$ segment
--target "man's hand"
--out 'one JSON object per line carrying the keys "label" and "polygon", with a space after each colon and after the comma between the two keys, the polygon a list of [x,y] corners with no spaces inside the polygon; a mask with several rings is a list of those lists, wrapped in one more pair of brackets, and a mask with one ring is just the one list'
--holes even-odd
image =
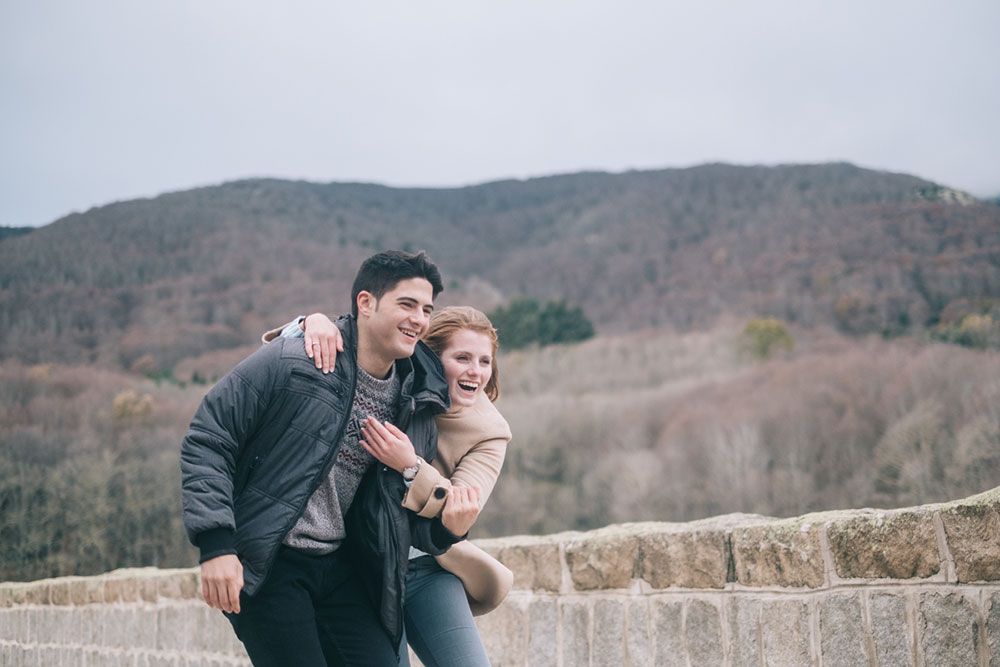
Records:
{"label": "man's hand", "polygon": [[365,450],[385,465],[401,473],[406,468],[415,466],[417,462],[415,450],[408,436],[394,425],[388,422],[383,424],[373,417],[369,416],[362,426],[361,432],[362,436],[361,443]]}
{"label": "man's hand", "polygon": [[343,339],[340,331],[334,323],[325,315],[321,313],[313,313],[305,318],[301,325],[305,333],[304,340],[307,356],[314,360],[317,369],[321,369],[324,375],[334,369],[337,352],[343,352]]}
{"label": "man's hand", "polygon": [[447,530],[457,537],[464,536],[474,524],[480,511],[479,502],[479,488],[453,485],[450,489],[441,516],[442,523]]}
{"label": "man's hand", "polygon": [[209,606],[226,612],[239,614],[240,610],[240,592],[243,587],[243,568],[237,556],[233,554],[226,554],[207,560],[201,564],[201,574],[203,597]]}

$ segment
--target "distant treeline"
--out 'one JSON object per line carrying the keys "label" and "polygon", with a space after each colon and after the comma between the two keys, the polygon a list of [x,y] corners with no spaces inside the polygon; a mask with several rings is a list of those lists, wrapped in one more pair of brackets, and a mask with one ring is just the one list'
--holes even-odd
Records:
{"label": "distant treeline", "polygon": [[1,241],[7,238],[19,236],[26,234],[34,230],[34,227],[4,227],[0,226],[0,241]]}
{"label": "distant treeline", "polygon": [[[616,337],[599,337],[578,345],[531,348],[502,357],[504,393],[499,405],[514,433],[498,487],[473,533],[474,537],[589,529],[615,522],[646,520],[683,521],[736,511],[785,516],[816,510],[866,506],[887,508],[947,500],[1000,486],[1000,353],[912,341],[857,340],[794,329],[783,334],[796,339],[790,350],[779,330],[765,361],[737,335],[747,327],[735,325],[716,331],[679,335],[648,331]],[[178,447],[205,386],[153,380],[92,368],[5,362],[0,367],[0,580],[96,573],[128,566],[194,566],[197,557],[181,528]]]}

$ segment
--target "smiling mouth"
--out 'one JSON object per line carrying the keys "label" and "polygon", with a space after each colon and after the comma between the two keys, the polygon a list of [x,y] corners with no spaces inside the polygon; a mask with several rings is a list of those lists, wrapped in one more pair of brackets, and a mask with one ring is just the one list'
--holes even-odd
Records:
{"label": "smiling mouth", "polygon": [[474,392],[478,389],[478,383],[474,383],[459,381],[458,386],[465,391]]}
{"label": "smiling mouth", "polygon": [[413,339],[418,339],[418,334],[416,331],[409,329],[399,328],[400,332],[407,337]]}

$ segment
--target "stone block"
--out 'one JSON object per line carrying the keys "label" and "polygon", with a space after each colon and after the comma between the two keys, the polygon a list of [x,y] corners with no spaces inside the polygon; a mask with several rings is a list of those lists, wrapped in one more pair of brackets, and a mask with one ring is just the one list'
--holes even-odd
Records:
{"label": "stone block", "polygon": [[796,600],[771,600],[761,603],[761,634],[765,667],[812,667],[813,661],[810,655],[809,615],[807,605],[803,602]]}
{"label": "stone block", "polygon": [[657,590],[675,586],[690,588],[722,588],[726,585],[729,557],[729,536],[726,530],[661,530],[637,536],[638,552],[638,561],[637,575]]}
{"label": "stone block", "polygon": [[566,544],[566,559],[572,581],[576,590],[622,589],[628,587],[633,578],[637,576],[636,570],[638,551],[638,537],[630,531],[619,526],[613,526],[580,535]]}
{"label": "stone block", "polygon": [[92,646],[99,646],[104,644],[104,631],[107,624],[107,615],[108,609],[101,605],[89,605],[89,606],[73,609],[72,613],[79,625],[79,631],[78,636],[82,644]]}
{"label": "stone block", "polygon": [[996,504],[983,502],[960,502],[947,507],[941,511],[940,515],[944,528],[948,547],[955,564],[956,575],[959,582],[1000,581],[1000,513]]}
{"label": "stone block", "polygon": [[684,621],[684,632],[690,657],[691,664],[704,667],[721,666],[724,662],[720,611],[715,605],[701,599],[691,599],[687,605]]}
{"label": "stone block", "polygon": [[138,600],[153,603],[157,602],[158,598],[159,584],[160,577],[153,574],[145,573],[136,577],[136,581],[138,596]]}
{"label": "stone block", "polygon": [[33,610],[31,614],[30,624],[30,639],[31,643],[65,645],[75,645],[83,643],[80,637],[80,618],[74,613],[74,609],[67,607],[47,607]]}
{"label": "stone block", "polygon": [[657,598],[652,601],[652,611],[654,626],[654,655],[653,664],[659,667],[686,667],[688,664],[683,635],[683,602],[675,598]]}
{"label": "stone block", "polygon": [[626,651],[630,667],[651,667],[655,664],[653,660],[653,652],[650,629],[650,607],[647,598],[635,598],[630,600],[627,606],[627,618]]}
{"label": "stone block", "polygon": [[67,577],[50,580],[48,587],[49,591],[49,603],[58,606],[67,606],[72,604],[71,587],[73,579]]}
{"label": "stone block", "polygon": [[978,665],[979,621],[973,603],[960,593],[925,593],[920,596],[921,645],[926,665]]}
{"label": "stone block", "polygon": [[759,667],[760,637],[760,624],[761,606],[759,601],[751,597],[739,595],[729,598],[726,607],[726,614],[729,630],[729,644],[731,655],[731,664],[735,667]]}
{"label": "stone block", "polygon": [[558,593],[562,587],[563,566],[558,543],[550,540],[528,539],[523,544],[513,545],[503,548],[499,558],[514,574],[514,590],[538,590]]}
{"label": "stone block", "polygon": [[[488,656],[493,667],[523,667],[527,658],[529,635],[529,616],[526,604],[521,600],[509,598],[492,613],[475,618]],[[553,627],[553,643],[555,640],[555,631]]]}
{"label": "stone block", "polygon": [[528,608],[528,644],[527,655],[529,667],[534,665],[545,666],[558,664],[558,607],[555,597],[547,597],[530,601]]}
{"label": "stone block", "polygon": [[43,583],[34,582],[32,583],[25,583],[13,584],[11,591],[11,600],[14,605],[35,604],[48,604],[48,591],[47,584]]}
{"label": "stone block", "polygon": [[0,609],[8,608],[13,606],[16,604],[15,599],[15,591],[18,585],[11,583],[0,583]]}
{"label": "stone block", "polygon": [[139,615],[136,609],[116,605],[107,607],[105,614],[105,620],[104,645],[112,647],[128,647],[139,646],[152,647],[152,633],[148,633],[148,641],[140,644]]}
{"label": "stone block", "polygon": [[562,600],[560,604],[562,623],[561,652],[562,656],[562,664],[580,667],[587,667],[591,664],[590,655],[590,608],[586,601],[580,600]]}
{"label": "stone block", "polygon": [[825,597],[819,601],[820,646],[823,667],[854,667],[869,663],[865,648],[865,632],[861,601],[858,594],[838,594]]}
{"label": "stone block", "polygon": [[0,640],[18,640],[22,638],[16,636],[16,616],[17,610],[9,608],[0,608]]}
{"label": "stone block", "polygon": [[870,608],[873,641],[878,666],[883,667],[912,667],[915,663],[911,648],[913,644],[913,631],[907,620],[906,599],[902,595],[884,594],[871,595]]}
{"label": "stone block", "polygon": [[592,661],[594,665],[626,665],[625,642],[625,627],[626,607],[621,599],[597,599],[593,606],[594,626],[595,630],[592,634]]}
{"label": "stone block", "polygon": [[1000,592],[996,592],[991,594],[986,603],[987,641],[991,656],[990,663],[990,667],[1000,667]]}
{"label": "stone block", "polygon": [[109,576],[104,583],[104,589],[105,601],[109,603],[116,602],[131,603],[139,600],[138,585],[134,576]]}
{"label": "stone block", "polygon": [[132,632],[131,638],[126,640],[130,648],[155,649],[157,636],[156,629],[156,609],[135,605],[131,605],[124,609],[126,625]]}
{"label": "stone block", "polygon": [[191,617],[185,607],[171,605],[167,606],[160,605],[156,613],[156,635],[155,646],[158,650],[167,651],[171,650],[182,651],[188,650],[191,634],[191,629],[189,625]]}
{"label": "stone block", "polygon": [[20,600],[17,604],[34,605],[45,605],[50,604],[50,596],[49,585],[52,580],[42,580],[35,582],[30,582],[18,591]]}
{"label": "stone block", "polygon": [[827,534],[837,574],[843,578],[860,578],[865,579],[888,578],[900,579],[925,578],[939,573],[941,565],[933,513],[926,509],[917,509],[888,512],[863,511],[831,522]]}
{"label": "stone block", "polygon": [[230,623],[221,612],[202,603],[186,607],[187,613],[191,620],[191,633],[189,645],[191,650],[203,653],[227,653],[231,645],[231,639],[235,634]]}
{"label": "stone block", "polygon": [[179,600],[201,599],[201,592],[200,579],[198,570],[193,569],[189,570],[174,570],[168,575],[160,578],[158,584],[158,594],[160,598]]}
{"label": "stone block", "polygon": [[104,579],[97,577],[82,577],[72,579],[69,583],[70,600],[73,605],[80,606],[91,604],[100,604],[104,602]]}
{"label": "stone block", "polygon": [[29,632],[31,631],[29,619],[30,610],[21,607],[14,610],[15,614],[14,618],[15,632],[15,636],[23,640],[27,640],[29,637]]}
{"label": "stone block", "polygon": [[778,522],[735,528],[732,534],[732,544],[736,577],[739,583],[749,586],[775,586],[820,588],[824,583],[824,569],[819,535],[822,527],[818,524],[798,519],[791,519]]}

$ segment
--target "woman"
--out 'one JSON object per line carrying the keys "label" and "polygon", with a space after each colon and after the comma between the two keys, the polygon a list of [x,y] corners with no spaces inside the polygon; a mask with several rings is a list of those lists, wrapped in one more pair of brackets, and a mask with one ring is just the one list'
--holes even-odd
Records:
{"label": "woman", "polygon": [[[441,513],[450,489],[478,502],[481,510],[496,483],[511,434],[507,423],[493,405],[500,393],[496,354],[498,343],[496,331],[483,313],[471,307],[450,307],[434,313],[423,341],[438,355],[442,362],[452,404],[448,412],[437,417],[438,443],[436,459],[428,465],[417,457],[406,435],[393,425],[370,419],[362,426],[363,445],[378,461],[400,472],[410,483],[402,505],[423,517],[433,517]],[[406,638],[426,667],[490,665],[472,616],[490,611],[501,603],[512,585],[513,573],[479,548],[463,540],[435,559],[412,548],[404,608]],[[338,328],[323,314],[314,314],[304,320],[306,352],[316,361],[317,368],[330,369],[340,344]],[[409,665],[404,645],[401,651],[401,664]],[[265,335],[266,341],[275,336],[276,331]]]}

